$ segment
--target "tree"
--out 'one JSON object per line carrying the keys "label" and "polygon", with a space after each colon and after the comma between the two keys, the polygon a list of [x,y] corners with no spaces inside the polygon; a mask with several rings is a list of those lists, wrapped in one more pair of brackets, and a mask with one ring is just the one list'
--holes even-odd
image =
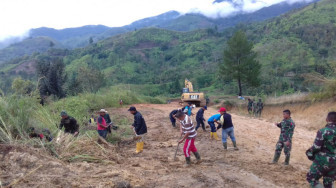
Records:
{"label": "tree", "polygon": [[242,96],[242,84],[244,83],[250,86],[260,86],[260,81],[259,77],[260,73],[261,65],[256,59],[257,55],[253,50],[253,46],[252,42],[249,42],[244,32],[239,29],[227,43],[226,49],[224,50],[223,63],[219,65],[220,67],[220,77],[227,79],[227,78],[236,80],[238,84],[239,90],[239,96]]}
{"label": "tree", "polygon": [[65,97],[65,93],[63,89],[63,86],[65,82],[66,78],[64,71],[65,67],[64,63],[62,58],[56,57],[44,56],[40,56],[38,57],[37,58],[37,63],[36,68],[38,77],[41,78],[38,86],[39,88],[40,94],[41,96],[45,96],[54,95],[60,98]]}
{"label": "tree", "polygon": [[89,44],[92,44],[93,42],[93,38],[91,36],[89,39]]}
{"label": "tree", "polygon": [[20,77],[16,78],[15,78],[12,83],[12,90],[16,93],[14,94],[22,95],[26,95],[30,94],[33,90],[34,88],[34,84],[29,80],[24,80]]}

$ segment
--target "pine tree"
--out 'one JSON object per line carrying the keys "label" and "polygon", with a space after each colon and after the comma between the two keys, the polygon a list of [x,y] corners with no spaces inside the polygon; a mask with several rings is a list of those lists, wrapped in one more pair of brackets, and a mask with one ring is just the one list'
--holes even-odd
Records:
{"label": "pine tree", "polygon": [[227,79],[227,78],[236,80],[238,84],[239,92],[239,96],[242,96],[242,84],[245,84],[249,86],[259,86],[260,82],[259,76],[260,74],[261,64],[256,60],[257,54],[253,50],[253,46],[252,42],[249,42],[244,32],[242,31],[237,31],[233,36],[227,43],[227,47],[224,51],[223,63],[220,64],[220,77]]}

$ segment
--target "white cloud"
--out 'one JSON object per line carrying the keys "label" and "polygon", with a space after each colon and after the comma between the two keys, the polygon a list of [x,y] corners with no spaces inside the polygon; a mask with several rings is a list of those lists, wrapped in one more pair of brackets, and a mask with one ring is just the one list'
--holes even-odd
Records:
{"label": "white cloud", "polygon": [[22,35],[32,28],[45,27],[50,27],[58,29],[72,27],[77,27],[85,25],[95,25],[100,24],[110,26],[119,26],[126,25],[136,20],[157,15],[172,10],[176,10],[183,13],[192,12],[201,13],[210,17],[224,17],[239,11],[251,12],[266,6],[285,1],[292,2],[306,0],[232,0],[242,6],[239,9],[232,4],[227,2],[217,3],[213,3],[214,0],[124,0],[0,0],[0,41],[8,37]]}

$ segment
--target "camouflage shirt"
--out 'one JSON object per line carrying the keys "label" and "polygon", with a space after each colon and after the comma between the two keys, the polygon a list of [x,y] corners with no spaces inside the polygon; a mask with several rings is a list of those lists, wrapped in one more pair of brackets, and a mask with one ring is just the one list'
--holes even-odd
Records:
{"label": "camouflage shirt", "polygon": [[294,121],[290,118],[289,119],[285,119],[280,123],[276,125],[281,129],[281,131],[279,139],[280,142],[287,142],[287,141],[291,142],[292,140],[293,132],[294,134],[295,125]]}
{"label": "camouflage shirt", "polygon": [[252,99],[251,101],[248,101],[248,108],[252,108],[253,104],[253,103]]}
{"label": "camouflage shirt", "polygon": [[313,146],[309,149],[310,153],[312,156],[318,153],[319,154],[323,156],[334,157],[336,157],[336,125],[334,124],[327,124],[325,128],[320,129],[317,133]]}

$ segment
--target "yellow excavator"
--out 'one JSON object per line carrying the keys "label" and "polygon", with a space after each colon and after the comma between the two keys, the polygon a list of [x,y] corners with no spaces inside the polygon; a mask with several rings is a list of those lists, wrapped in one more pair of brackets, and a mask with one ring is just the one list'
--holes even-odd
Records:
{"label": "yellow excavator", "polygon": [[187,79],[185,79],[185,87],[183,88],[183,92],[181,97],[181,101],[182,105],[185,105],[190,102],[198,107],[200,106],[204,106],[206,105],[206,101],[204,97],[204,93],[202,92],[194,92],[192,82]]}

